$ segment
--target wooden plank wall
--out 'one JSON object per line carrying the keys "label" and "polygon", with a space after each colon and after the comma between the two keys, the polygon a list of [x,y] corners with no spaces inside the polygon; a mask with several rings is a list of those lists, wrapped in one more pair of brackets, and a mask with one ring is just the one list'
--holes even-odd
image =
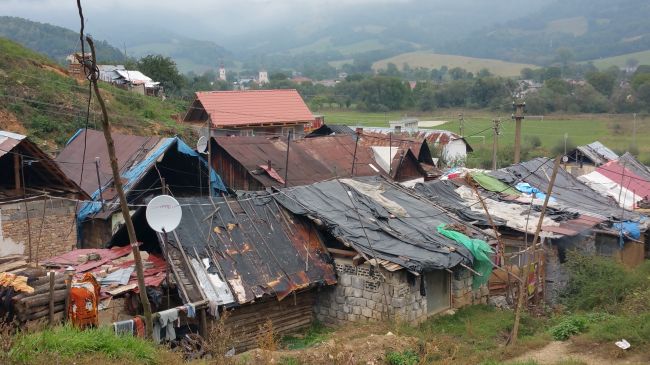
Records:
{"label": "wooden plank wall", "polygon": [[275,335],[280,336],[296,332],[311,325],[313,318],[313,309],[315,293],[312,289],[311,291],[300,293],[295,296],[291,295],[279,302],[275,298],[229,310],[229,314],[225,323],[231,330],[231,335],[235,341],[236,352],[240,353],[257,347],[259,337],[262,332],[261,328],[269,319],[272,323]]}

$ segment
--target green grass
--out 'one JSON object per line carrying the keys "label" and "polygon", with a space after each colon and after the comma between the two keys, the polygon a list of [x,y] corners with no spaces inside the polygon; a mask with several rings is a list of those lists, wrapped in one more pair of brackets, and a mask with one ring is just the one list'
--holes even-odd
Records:
{"label": "green grass", "polygon": [[[568,136],[568,145],[582,145],[598,140],[619,153],[627,151],[632,144],[633,126],[633,116],[626,114],[619,115],[593,115],[547,116],[542,120],[535,118],[525,119],[522,123],[522,137],[524,145],[528,136],[538,136],[542,143],[533,155],[551,156],[555,147],[563,147],[565,132]],[[458,110],[441,110],[430,113],[407,112],[372,113],[333,109],[320,111],[325,117],[326,123],[383,127],[388,127],[388,120],[397,120],[406,114],[425,120],[445,120],[450,122],[434,128],[449,130],[459,134]],[[499,141],[500,149],[507,150],[514,145],[515,124],[508,115],[498,115],[488,111],[477,111],[470,113],[465,112],[465,136],[474,149],[492,151],[492,119],[498,117],[502,119]],[[637,116],[637,143],[640,161],[650,162],[650,118],[643,116]],[[478,155],[469,158],[480,158]]]}
{"label": "green grass", "polygon": [[17,364],[31,364],[37,361],[41,361],[46,358],[62,360],[66,363],[70,363],[80,356],[100,355],[111,360],[123,360],[127,363],[156,364],[158,348],[151,342],[129,336],[116,336],[110,328],[104,327],[97,329],[79,330],[69,326],[63,326],[28,334],[18,335],[14,346],[10,352],[10,359]]}
{"label": "green grass", "polygon": [[375,62],[372,67],[376,70],[385,69],[388,63],[393,63],[400,69],[404,63],[408,63],[411,68],[422,67],[431,69],[446,66],[450,69],[456,67],[460,67],[475,73],[484,68],[486,68],[496,75],[503,76],[518,76],[523,68],[536,68],[537,66],[529,64],[515,63],[492,59],[477,58],[462,56],[442,54],[438,54],[426,51],[418,51],[405,53]]}
{"label": "green grass", "polygon": [[[25,130],[11,130],[20,133],[25,133],[47,151],[56,150],[64,143],[80,128],[84,128],[88,96],[87,81],[80,82],[66,75],[64,71],[52,61],[13,42],[0,37],[0,107],[13,115]],[[109,112],[109,118],[115,131],[150,135],[155,134],[168,136],[178,134],[190,136],[189,129],[175,122],[172,115],[183,115],[187,106],[185,102],[148,97],[119,89],[104,83],[99,84]],[[89,121],[90,128],[99,128],[101,124],[99,106],[94,96]]]}
{"label": "green grass", "polygon": [[281,341],[282,346],[290,350],[295,350],[307,348],[321,343],[327,340],[329,336],[333,331],[333,330],[317,322],[315,322],[303,333],[299,335],[291,335],[283,337]]}
{"label": "green grass", "polygon": [[640,65],[646,65],[650,64],[650,50],[644,51],[631,53],[605,58],[597,59],[592,61],[594,65],[600,69],[605,69],[612,66],[616,66],[620,68],[626,67],[627,60],[632,58],[637,60]]}

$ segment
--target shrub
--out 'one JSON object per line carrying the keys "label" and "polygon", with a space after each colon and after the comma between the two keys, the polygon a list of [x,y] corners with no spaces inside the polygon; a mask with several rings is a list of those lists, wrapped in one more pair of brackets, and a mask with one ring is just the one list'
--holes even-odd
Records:
{"label": "shrub", "polygon": [[411,350],[406,350],[402,352],[391,351],[386,354],[386,360],[387,364],[392,365],[417,365],[420,359],[418,355],[415,351]]}
{"label": "shrub", "polygon": [[577,334],[582,333],[587,329],[587,319],[581,316],[572,316],[565,319],[555,326],[550,329],[550,333],[554,339],[562,341],[566,340],[572,336]]}

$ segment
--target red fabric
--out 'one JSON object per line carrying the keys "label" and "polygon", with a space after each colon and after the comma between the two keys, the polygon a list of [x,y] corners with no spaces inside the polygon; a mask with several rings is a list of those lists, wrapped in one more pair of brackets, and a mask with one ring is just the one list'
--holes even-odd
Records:
{"label": "red fabric", "polygon": [[134,324],[134,330],[136,337],[144,338],[145,336],[145,328],[143,320],[139,317],[137,316],[133,318]]}
{"label": "red fabric", "polygon": [[313,115],[297,91],[292,89],[285,90],[264,90],[230,91],[197,92],[196,97],[209,115],[213,125],[217,127],[272,123],[283,123],[310,122],[314,120]]}
{"label": "red fabric", "polygon": [[100,287],[92,274],[86,273],[81,281],[74,283],[69,295],[69,305],[67,309],[68,317],[74,326],[79,328],[94,327],[98,326],[98,304]]}

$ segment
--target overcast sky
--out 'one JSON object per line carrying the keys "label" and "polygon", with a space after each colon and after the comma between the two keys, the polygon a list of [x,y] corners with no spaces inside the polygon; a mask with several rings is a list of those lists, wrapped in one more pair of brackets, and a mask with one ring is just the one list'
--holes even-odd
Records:
{"label": "overcast sky", "polygon": [[[137,24],[141,27],[158,27],[196,38],[213,39],[217,36],[243,34],[255,29],[265,28],[290,21],[313,19],[338,11],[350,6],[408,2],[413,0],[179,0],[87,0],[82,2],[88,30],[103,33],[108,27],[131,26]],[[0,0],[0,14],[18,16],[62,26],[76,30],[79,25],[75,0]]]}

